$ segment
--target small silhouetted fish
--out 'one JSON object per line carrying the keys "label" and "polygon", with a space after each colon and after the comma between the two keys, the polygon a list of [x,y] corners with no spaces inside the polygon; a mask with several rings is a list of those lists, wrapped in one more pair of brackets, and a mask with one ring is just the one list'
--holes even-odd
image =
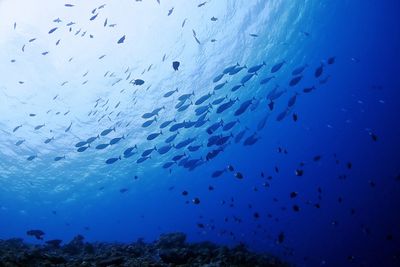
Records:
{"label": "small silhouetted fish", "polygon": [[115,126],[114,128],[110,128],[103,131],[102,131],[100,135],[103,136],[104,136],[108,135],[111,131],[115,131]]}
{"label": "small silhouetted fish", "polygon": [[307,87],[303,89],[304,94],[305,93],[309,93],[317,88],[314,87],[316,86],[311,86],[313,87]]}
{"label": "small silhouetted fish", "polygon": [[130,147],[126,149],[125,150],[123,153],[125,158],[128,158],[135,154],[136,153],[132,150],[137,149],[137,148],[136,144],[134,147]]}
{"label": "small silhouetted fish", "polygon": [[44,141],[45,144],[47,144],[51,142],[53,139],[54,141],[54,137],[50,138],[49,138]]}
{"label": "small silhouetted fish", "polygon": [[259,71],[262,67],[266,65],[264,61],[262,64],[251,67],[248,69],[248,73],[255,73]]}
{"label": "small silhouetted fish", "polygon": [[202,146],[203,145],[197,145],[193,146],[189,146],[188,149],[190,152],[194,152],[199,150]]}
{"label": "small silhouetted fish", "polygon": [[324,64],[323,66],[322,62],[319,67],[316,69],[314,74],[316,78],[318,78],[322,75],[323,71]]}
{"label": "small silhouetted fish", "polygon": [[215,17],[213,17],[212,16],[210,20],[215,22],[216,21],[219,19]]}
{"label": "small silhouetted fish", "polygon": [[301,75],[299,76],[297,76],[291,79],[291,81],[289,83],[290,86],[294,86],[298,84],[302,78],[303,76]]}
{"label": "small silhouetted fish", "polygon": [[35,159],[37,156],[36,155],[32,155],[32,156],[27,157],[27,161],[31,161]]}
{"label": "small silhouetted fish", "polygon": [[152,123],[157,121],[156,117],[153,119],[145,121],[142,125],[143,128],[149,127]]}
{"label": "small silhouetted fish", "polygon": [[243,87],[244,86],[246,82],[250,80],[254,75],[256,75],[255,73],[251,73],[246,75],[241,79],[241,83]]}
{"label": "small silhouetted fish", "polygon": [[276,118],[277,121],[281,121],[287,116],[288,112],[288,111],[286,108],[285,110],[278,114]]}
{"label": "small silhouetted fish", "polygon": [[240,132],[236,135],[234,141],[235,139],[235,143],[239,143],[244,136],[246,132],[248,129],[246,128]]}
{"label": "small silhouetted fish", "polygon": [[241,71],[242,70],[246,68],[247,68],[247,66],[244,66],[240,67],[236,67],[229,72],[229,75],[234,75]]}
{"label": "small silhouetted fish", "polygon": [[298,115],[295,113],[293,113],[292,116],[294,122],[297,122],[298,118]]}
{"label": "small silhouetted fish", "polygon": [[170,167],[176,163],[177,162],[171,161],[170,162],[166,162],[163,166],[164,169],[170,168]]}
{"label": "small silhouetted fish", "polygon": [[294,105],[296,102],[297,97],[297,93],[295,94],[291,97],[290,98],[288,101],[288,102],[287,106],[290,107],[294,106]]}
{"label": "small silhouetted fish", "polygon": [[117,137],[110,140],[109,144],[112,145],[116,144],[122,140],[122,139],[126,139],[125,138],[124,136],[120,137]]}
{"label": "small silhouetted fish", "polygon": [[224,169],[222,170],[218,170],[213,172],[211,176],[212,178],[216,178],[219,177],[224,173],[225,173],[226,170]]}
{"label": "small silhouetted fish", "polygon": [[270,76],[272,77],[268,77],[260,81],[261,86],[262,85],[266,84],[274,78],[276,77],[274,76]]}
{"label": "small silhouetted fish", "polygon": [[184,127],[185,125],[185,123],[183,122],[179,122],[181,123],[177,123],[171,126],[169,130],[169,131],[173,132],[178,130]]}
{"label": "small silhouetted fish", "polygon": [[142,157],[146,157],[150,155],[155,149],[156,151],[156,147],[148,149],[144,151],[143,150]]}
{"label": "small silhouetted fish", "polygon": [[258,139],[255,132],[254,134],[246,138],[243,144],[246,146],[250,146],[255,144],[259,139],[259,137]]}
{"label": "small silhouetted fish", "polygon": [[195,101],[195,105],[199,105],[201,104],[210,98],[214,93],[209,93],[205,95],[204,95]]}
{"label": "small silhouetted fish", "polygon": [[372,140],[376,142],[378,140],[378,136],[375,134],[371,132],[369,132],[370,137],[371,135]]}
{"label": "small silhouetted fish", "polygon": [[27,230],[27,235],[29,236],[33,236],[37,239],[39,240],[43,240],[43,235],[45,235],[45,233],[41,230],[29,230],[28,232]]}
{"label": "small silhouetted fish", "polygon": [[151,158],[150,156],[146,157],[142,157],[140,158],[136,161],[138,164],[142,163],[148,159],[152,159]]}
{"label": "small silhouetted fish", "polygon": [[24,141],[25,143],[25,140],[20,140],[15,143],[16,146],[20,146]]}
{"label": "small silhouetted fish", "polygon": [[[98,13],[94,15],[90,18],[90,21],[92,21],[96,19],[99,13]],[[95,10],[94,9],[94,11],[95,11]]]}
{"label": "small silhouetted fish", "polygon": [[239,120],[234,120],[236,121],[232,121],[228,123],[226,123],[223,127],[223,131],[228,131],[232,129],[238,122],[239,124]]}
{"label": "small silhouetted fish", "polygon": [[278,63],[271,68],[271,73],[275,73],[275,72],[279,71],[286,62],[287,61],[283,61],[279,63]]}
{"label": "small silhouetted fish", "polygon": [[63,6],[68,7],[74,7],[74,5],[72,4],[66,4]]}
{"label": "small silhouetted fish", "polygon": [[298,212],[300,211],[300,207],[299,206],[295,204],[295,205],[292,206],[293,211]]}
{"label": "small silhouetted fish", "polygon": [[83,152],[89,148],[89,146],[81,146],[83,147],[79,147],[77,150],[77,152]]}
{"label": "small silhouetted fish", "polygon": [[54,28],[53,28],[47,33],[50,34],[54,32],[59,28],[56,27]]}
{"label": "small silhouetted fish", "polygon": [[233,92],[235,92],[236,91],[243,86],[242,84],[239,84],[234,86],[231,88],[232,93]]}
{"label": "small silhouetted fish", "polygon": [[294,69],[292,72],[292,75],[295,76],[300,75],[308,66],[306,63],[305,65],[303,65]]}
{"label": "small silhouetted fish", "polygon": [[151,141],[152,140],[156,138],[157,137],[162,134],[162,131],[158,132],[160,133],[152,133],[147,136],[147,140]]}
{"label": "small silhouetted fish", "polygon": [[20,126],[16,126],[13,130],[13,132],[16,132],[18,129],[22,127],[22,125],[18,125]]}
{"label": "small silhouetted fish", "polygon": [[110,145],[105,143],[104,144],[100,144],[95,147],[96,149],[101,150],[106,148]]}
{"label": "small silhouetted fish", "polygon": [[224,101],[226,98],[227,100],[227,96],[223,97],[217,99],[212,102],[212,105],[218,105]]}
{"label": "small silhouetted fish", "polygon": [[169,137],[165,140],[166,143],[170,143],[175,140],[175,139],[179,133],[178,131],[177,133]]}
{"label": "small silhouetted fish", "polygon": [[39,125],[35,127],[34,126],[34,130],[38,130],[44,127],[46,125],[44,124],[40,125]]}
{"label": "small silhouetted fish", "polygon": [[237,65],[233,65],[228,67],[223,70],[223,74],[227,74],[234,70],[235,68],[239,67],[239,63],[235,64]]}
{"label": "small silhouetted fish", "polygon": [[144,84],[145,83],[144,80],[140,79],[135,79],[134,82],[135,85],[139,85],[139,86]]}
{"label": "small silhouetted fish", "polygon": [[173,69],[176,71],[178,71],[179,70],[180,62],[176,61],[175,60],[172,64]]}
{"label": "small silhouetted fish", "polygon": [[238,116],[244,113],[252,103],[254,99],[254,98],[247,100],[243,102],[239,108],[235,111],[234,115],[237,116]]}
{"label": "small silhouetted fish", "polygon": [[90,144],[94,142],[95,140],[99,138],[99,136],[93,136],[95,137],[91,137],[86,140],[87,143]]}
{"label": "small silhouetted fish", "polygon": [[257,131],[261,131],[265,126],[268,118],[269,118],[269,114],[268,114],[264,116],[260,121],[257,126]]}
{"label": "small silhouetted fish", "polygon": [[237,171],[234,175],[235,177],[239,179],[243,179],[244,177],[242,173],[238,172]]}
{"label": "small silhouetted fish", "polygon": [[75,147],[79,148],[77,147],[81,147],[87,145],[87,141],[81,141],[77,143],[76,142]]}
{"label": "small silhouetted fish", "polygon": [[128,188],[121,188],[119,191],[120,193],[124,193],[128,191]]}
{"label": "small silhouetted fish", "polygon": [[304,172],[302,169],[296,169],[295,171],[295,175],[298,176],[303,176]]}
{"label": "small silhouetted fish", "polygon": [[330,57],[329,59],[328,57],[327,63],[330,65],[334,64],[336,59],[335,57]]}
{"label": "small silhouetted fish", "polygon": [[58,156],[54,158],[54,162],[55,160],[56,162],[66,158],[65,156]]}
{"label": "small silhouetted fish", "polygon": [[174,120],[169,120],[164,122],[160,125],[160,129],[162,129],[169,126],[172,122],[176,122],[175,118]]}
{"label": "small silhouetted fish", "polygon": [[184,94],[178,97],[178,100],[181,101],[186,101],[188,99],[192,96],[194,96],[194,90],[192,93]]}
{"label": "small silhouetted fish", "polygon": [[158,149],[159,154],[163,155],[164,154],[165,154],[170,151],[170,149],[174,146],[170,145],[167,145],[163,146],[159,148]]}
{"label": "small silhouetted fish", "polygon": [[[119,39],[117,43],[119,44],[124,43],[125,39],[125,35],[123,36]],[[136,81],[135,80],[135,82],[136,82]]]}
{"label": "small silhouetted fish", "polygon": [[106,160],[106,164],[112,164],[119,160],[121,160],[121,156],[118,156],[120,157],[110,158]]}
{"label": "small silhouetted fish", "polygon": [[238,101],[238,98],[237,98],[233,100],[232,99],[227,102],[222,104],[217,108],[217,112],[218,114],[223,112],[229,108],[236,102]]}
{"label": "small silhouetted fish", "polygon": [[285,238],[285,236],[283,232],[280,232],[278,236],[277,242],[278,244],[282,244],[284,242]]}
{"label": "small silhouetted fish", "polygon": [[223,73],[217,76],[213,79],[213,83],[215,83],[219,81],[224,77],[225,73]]}
{"label": "small silhouetted fish", "polygon": [[196,198],[192,199],[192,203],[197,204],[195,205],[200,204],[200,200],[197,196]]}

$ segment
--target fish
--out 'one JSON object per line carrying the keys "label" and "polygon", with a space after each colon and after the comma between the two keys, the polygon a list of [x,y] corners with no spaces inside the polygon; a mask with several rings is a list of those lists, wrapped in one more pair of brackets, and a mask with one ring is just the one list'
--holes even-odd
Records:
{"label": "fish", "polygon": [[175,146],[176,149],[180,149],[187,146],[191,143],[195,141],[197,139],[195,138],[188,138],[180,142],[176,145]]}
{"label": "fish", "polygon": [[102,131],[100,135],[102,136],[106,136],[112,131],[116,132],[115,131],[115,126],[114,128],[110,128]]}
{"label": "fish", "polygon": [[271,73],[275,73],[279,71],[286,62],[287,61],[283,61],[279,63],[278,63],[271,68]]}
{"label": "fish", "polygon": [[208,93],[204,95],[195,101],[195,105],[200,105],[210,98],[212,96],[216,93],[214,92],[212,93]]}
{"label": "fish", "polygon": [[153,151],[158,150],[156,149],[158,148],[154,147],[143,151],[142,156],[142,157],[146,157],[150,155]]}
{"label": "fish", "polygon": [[43,142],[46,144],[47,144],[54,140],[54,137],[50,138],[48,138]]}
{"label": "fish", "polygon": [[24,138],[23,140],[20,140],[15,143],[16,146],[20,146],[21,144],[25,142]]}
{"label": "fish", "polygon": [[253,75],[257,75],[255,73],[251,73],[246,75],[241,79],[241,83],[243,87],[247,81],[248,81],[253,77],[255,76]]}
{"label": "fish", "polygon": [[118,157],[110,158],[105,161],[106,164],[112,164],[118,161],[119,160],[121,160],[121,156]]}
{"label": "fish", "polygon": [[309,93],[317,88],[314,87],[316,86],[311,86],[313,87],[307,87],[303,89],[304,94],[305,93]]}
{"label": "fish", "polygon": [[225,124],[222,129],[224,130],[222,131],[228,131],[232,129],[237,123],[241,123],[240,122],[239,120],[234,120],[236,121],[232,121],[230,122]]}
{"label": "fish", "polygon": [[239,143],[241,141],[248,129],[247,126],[246,128],[237,134],[234,138],[235,143]]}
{"label": "fish", "polygon": [[217,18],[213,16],[213,17],[210,18],[211,21],[215,21],[214,22],[218,20],[218,18]]}
{"label": "fish", "polygon": [[165,98],[170,97],[172,95],[176,92],[178,92],[178,87],[177,89],[169,91],[162,96]]}
{"label": "fish", "polygon": [[66,158],[66,156],[58,156],[54,158],[54,162],[55,160],[56,162]]}
{"label": "fish", "polygon": [[208,127],[206,131],[207,131],[208,134],[212,134],[222,126],[223,126],[224,123],[222,119],[221,121],[215,123]]}
{"label": "fish", "polygon": [[212,178],[216,178],[219,177],[226,172],[226,169],[221,169],[223,170],[218,170],[214,171],[211,175]]}
{"label": "fish", "polygon": [[328,57],[327,64],[330,65],[331,65],[335,63],[336,59],[337,58],[333,56],[329,58]]}
{"label": "fish", "polygon": [[167,169],[168,168],[169,168],[173,165],[177,163],[173,161],[169,161],[171,162],[166,162],[163,166],[163,168]]}
{"label": "fish", "polygon": [[77,150],[77,152],[82,152],[86,151],[89,147],[90,146],[81,146],[83,147],[79,147]]}
{"label": "fish", "polygon": [[296,68],[292,71],[292,75],[295,76],[302,74],[304,71],[308,66],[308,64],[305,64]]}
{"label": "fish", "polygon": [[152,140],[153,140],[158,137],[158,136],[162,134],[162,131],[158,132],[160,133],[152,133],[147,136],[147,140],[151,141]]}
{"label": "fish", "polygon": [[183,158],[184,157],[188,156],[185,154],[187,153],[182,153],[184,154],[177,155],[172,158],[173,161],[176,162]]}
{"label": "fish", "polygon": [[167,16],[169,16],[173,13],[174,9],[174,7],[172,7],[168,12]]}
{"label": "fish", "polygon": [[91,137],[86,140],[87,143],[89,144],[95,141],[95,140],[100,138],[98,134],[97,136]]}
{"label": "fish", "polygon": [[166,154],[166,153],[170,151],[173,146],[171,145],[167,145],[163,146],[159,148],[157,149],[159,150],[157,150],[160,155]]}
{"label": "fish", "polygon": [[322,62],[318,68],[317,67],[314,73],[314,75],[317,79],[318,78],[323,74],[324,66]]}
{"label": "fish", "polygon": [[117,44],[121,44],[124,43],[126,37],[124,34],[117,42]]}
{"label": "fish", "polygon": [[106,148],[110,145],[108,144],[103,143],[105,144],[100,144],[95,147],[95,149],[100,150],[101,150]]}
{"label": "fish", "polygon": [[35,159],[37,156],[36,155],[32,155],[27,157],[27,161],[31,161]]}
{"label": "fish", "polygon": [[213,107],[209,104],[210,105],[201,106],[195,109],[196,116],[199,116],[205,113],[206,112],[210,111],[208,110],[212,108]]}
{"label": "fish", "polygon": [[258,133],[254,133],[254,134],[246,138],[243,144],[243,145],[248,146],[254,145],[259,139],[256,135]]}
{"label": "fish", "polygon": [[213,83],[215,83],[219,81],[224,77],[225,73],[223,73],[217,76],[213,79]]}
{"label": "fish", "polygon": [[264,116],[260,121],[257,126],[257,131],[260,131],[264,128],[269,117],[269,114],[268,114]]}
{"label": "fish", "polygon": [[137,145],[135,145],[135,146],[127,148],[128,149],[125,149],[123,153],[125,158],[128,158],[135,154],[134,150],[137,149]]}
{"label": "fish", "polygon": [[38,126],[34,127],[34,130],[38,130],[44,127],[46,125],[44,124],[40,125],[36,125]]}
{"label": "fish", "polygon": [[291,79],[289,83],[289,86],[294,86],[298,84],[301,80],[303,77],[302,75],[298,76],[297,76]]}
{"label": "fish", "polygon": [[221,103],[226,99],[227,99],[228,96],[224,96],[226,97],[222,97],[217,99],[212,102],[212,105],[219,105]]}
{"label": "fish", "polygon": [[139,164],[144,162],[145,161],[149,159],[151,159],[150,155],[149,157],[143,157],[139,158],[136,162]]}
{"label": "fish", "polygon": [[223,82],[225,83],[221,83],[219,84],[214,87],[214,91],[216,91],[222,89],[225,85],[226,83],[227,85],[228,81]]}
{"label": "fish", "polygon": [[297,97],[297,93],[295,93],[288,101],[288,102],[287,106],[290,107],[294,106],[295,102],[296,104]]}
{"label": "fish", "polygon": [[29,236],[32,236],[39,240],[43,240],[43,235],[45,235],[45,233],[41,230],[30,230],[25,233]]}
{"label": "fish", "polygon": [[238,64],[240,63],[235,63],[237,64],[228,67],[223,70],[223,74],[228,74],[234,70],[241,65]]}
{"label": "fish", "polygon": [[224,103],[220,105],[217,109],[217,113],[219,114],[225,111],[229,108],[232,107],[233,104],[239,100],[237,97],[236,99],[232,100],[232,99],[227,102]]}
{"label": "fish", "polygon": [[184,122],[180,122],[178,123],[177,123],[171,126],[169,129],[170,132],[173,132],[185,127],[185,123]]}
{"label": "fish", "polygon": [[[90,18],[90,21],[92,21],[96,19],[99,13],[98,13],[94,15]],[[93,11],[95,11],[94,9]],[[93,12],[92,11],[92,13],[93,13]]]}
{"label": "fish", "polygon": [[74,7],[74,5],[72,4],[66,4],[63,6],[68,7]]}
{"label": "fish", "polygon": [[54,32],[59,28],[57,27],[50,29],[48,33],[48,34],[52,34]]}
{"label": "fish", "polygon": [[265,66],[266,64],[264,61],[262,64],[253,66],[253,67],[248,68],[248,73],[254,73],[258,72],[261,68]]}
{"label": "fish", "polygon": [[186,101],[188,99],[192,96],[194,96],[194,90],[192,93],[184,94],[178,97],[178,100],[181,101]]}
{"label": "fish", "polygon": [[122,139],[126,139],[125,138],[124,136],[120,137],[117,137],[110,140],[109,144],[112,145],[116,144],[122,140]]}
{"label": "fish", "polygon": [[202,146],[203,145],[197,145],[193,146],[188,146],[188,150],[191,152],[194,152],[199,150]]}
{"label": "fish", "polygon": [[171,120],[165,121],[161,124],[160,125],[160,129],[162,129],[168,127],[172,122],[176,122],[176,119]]}
{"label": "fish", "polygon": [[15,132],[23,126],[21,125],[16,126],[13,130],[13,132]]}
{"label": "fish", "polygon": [[281,121],[287,116],[288,112],[288,111],[286,108],[285,110],[278,114],[276,118],[277,121]]}
{"label": "fish", "polygon": [[228,75],[232,75],[231,76],[236,74],[240,72],[242,70],[247,68],[247,66],[245,65],[241,67],[236,67],[228,73],[230,74]]}
{"label": "fish", "polygon": [[134,85],[138,85],[139,86],[144,84],[146,82],[144,80],[140,79],[135,79],[134,81]]}
{"label": "fish", "polygon": [[173,61],[172,66],[175,71],[178,71],[179,70],[180,62],[178,61]]}
{"label": "fish", "polygon": [[157,119],[155,116],[154,119],[149,120],[145,121],[142,125],[143,128],[149,127],[152,123],[157,121]]}
{"label": "fish", "polygon": [[275,76],[271,76],[266,78],[265,78],[260,81],[260,85],[262,85],[266,84],[274,78],[275,78]]}
{"label": "fish", "polygon": [[233,92],[234,92],[241,88],[243,85],[242,84],[239,84],[234,86],[231,88],[232,93]]}
{"label": "fish", "polygon": [[238,116],[244,113],[252,103],[255,99],[254,97],[251,99],[247,100],[243,102],[239,108],[235,111],[234,115],[237,116]]}

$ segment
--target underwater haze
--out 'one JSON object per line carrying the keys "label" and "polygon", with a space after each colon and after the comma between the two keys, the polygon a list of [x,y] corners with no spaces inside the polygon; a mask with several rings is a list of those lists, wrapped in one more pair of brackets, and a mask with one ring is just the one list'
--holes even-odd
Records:
{"label": "underwater haze", "polygon": [[[272,254],[294,266],[400,266],[400,105],[400,49],[400,2],[395,0],[195,0],[54,1],[0,0],[0,239],[22,238],[29,243],[42,243],[46,240],[60,239],[66,242],[81,233],[90,242],[131,242],[141,238],[150,243],[164,233],[183,232],[191,242],[207,241],[230,246],[243,243],[252,251]],[[27,232],[38,228],[45,233],[38,238]]]}

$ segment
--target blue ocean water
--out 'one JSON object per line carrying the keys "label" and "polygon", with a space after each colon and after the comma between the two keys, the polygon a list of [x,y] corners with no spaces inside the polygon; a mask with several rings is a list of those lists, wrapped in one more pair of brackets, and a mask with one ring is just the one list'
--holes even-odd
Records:
{"label": "blue ocean water", "polygon": [[[29,229],[43,229],[46,239],[60,238],[67,241],[80,232],[89,241],[129,242],[141,238],[151,242],[164,232],[185,231],[190,241],[207,240],[222,244],[233,245],[243,242],[253,251],[272,253],[297,266],[398,266],[400,262],[400,168],[398,152],[400,148],[399,97],[400,24],[397,15],[400,10],[400,1],[313,1],[309,0],[209,1],[151,1],[22,1],[2,0],[0,4],[0,147],[0,238],[22,237],[29,242],[42,242],[26,235]],[[168,146],[167,139],[178,132],[177,137]],[[155,147],[148,158],[141,153]],[[170,124],[161,130],[160,125],[170,120]],[[212,177],[217,170],[222,170],[220,177]],[[195,102],[207,94],[203,103]],[[250,105],[245,109],[239,107],[246,102]],[[205,113],[195,114],[198,107]]]}

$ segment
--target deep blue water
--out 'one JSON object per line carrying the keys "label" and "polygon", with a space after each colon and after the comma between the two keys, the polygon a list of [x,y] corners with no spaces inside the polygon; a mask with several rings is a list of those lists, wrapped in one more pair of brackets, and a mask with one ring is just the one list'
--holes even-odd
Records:
{"label": "deep blue water", "polygon": [[[69,1],[74,7],[66,7],[64,1],[47,1],[37,2],[2,0],[0,4],[0,208],[0,238],[22,237],[29,242],[42,242],[26,235],[28,229],[43,229],[46,239],[60,238],[67,241],[80,232],[88,241],[110,241],[129,242],[141,237],[148,241],[154,240],[162,233],[174,231],[186,232],[190,241],[208,240],[223,244],[234,245],[244,241],[252,250],[272,253],[298,266],[400,266],[400,167],[399,78],[400,44],[399,1],[345,1],[268,1],[210,1],[198,8],[199,1],[123,1],[119,3],[99,1]],[[166,146],[165,140],[176,132],[169,131],[171,125],[186,122],[171,145],[195,137],[192,145],[203,145],[195,152],[174,147],[163,155],[157,150],[143,163],[136,163],[145,149]],[[85,152],[77,152],[76,144],[115,126],[115,131],[94,140]],[[231,91],[253,66],[264,63],[257,74],[236,91]],[[239,118],[239,123],[226,132],[220,127],[210,135],[205,129],[221,120],[226,124]],[[188,122],[199,122],[194,109],[210,104],[202,127],[196,127]],[[226,74],[219,82],[212,80],[235,63],[248,67],[233,75]],[[298,85],[290,86],[293,69],[307,64]],[[141,127],[146,120],[141,116],[163,106],[150,127]],[[177,111],[178,97],[191,92],[186,110]],[[162,167],[174,157],[185,153],[192,165],[179,160],[168,168]],[[285,93],[275,100],[272,111],[267,96],[273,89]],[[162,122],[176,119],[153,140],[146,140],[149,134],[159,132]],[[234,115],[242,103],[253,98],[251,106],[240,116]],[[228,141],[207,147],[211,136],[227,137]],[[123,140],[102,150],[95,146],[123,136]],[[233,106],[218,114],[218,109],[222,104],[237,99]],[[216,91],[204,104],[194,104],[201,96]],[[123,152],[136,144],[138,148],[131,157],[125,158]],[[271,68],[284,61],[282,68],[272,75]],[[252,145],[243,145],[253,134],[257,141]],[[244,137],[236,144],[236,136],[247,127]],[[206,155],[214,150],[222,150],[214,159]],[[107,165],[105,160],[120,156],[121,160]],[[323,64],[323,74],[317,78],[314,72]],[[285,109],[289,112],[282,121],[276,119]],[[212,178],[212,172],[226,170],[220,177]],[[288,107],[289,99],[297,94],[295,105]],[[259,81],[272,76],[276,77],[262,86]],[[181,63],[177,71],[173,70],[172,61]],[[312,92],[304,93],[303,88],[316,86]],[[213,105],[213,101],[226,96],[222,103]],[[144,80],[144,85],[134,85],[136,79]],[[222,89],[214,90],[214,86],[226,82]],[[162,95],[177,88],[169,98]],[[265,126],[259,124],[268,115]],[[277,242],[280,233],[285,239]],[[197,196],[199,205],[192,201]]]}

